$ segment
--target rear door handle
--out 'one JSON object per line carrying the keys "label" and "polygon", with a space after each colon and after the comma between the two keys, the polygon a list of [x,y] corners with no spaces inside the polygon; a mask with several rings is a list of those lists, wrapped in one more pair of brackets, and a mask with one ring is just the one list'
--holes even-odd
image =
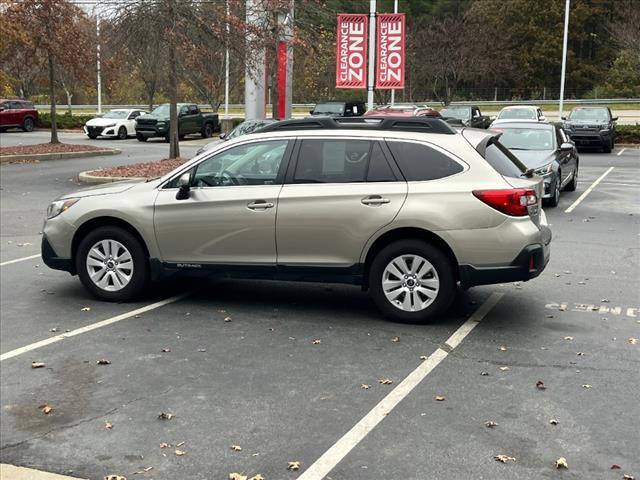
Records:
{"label": "rear door handle", "polygon": [[361,203],[365,205],[377,206],[378,205],[386,204],[390,203],[390,199],[384,198],[378,195],[371,195],[373,196],[366,197],[361,200]]}
{"label": "rear door handle", "polygon": [[274,206],[274,204],[263,200],[257,200],[253,202],[252,202],[247,205],[247,208],[254,210],[263,210],[271,208],[275,207]]}

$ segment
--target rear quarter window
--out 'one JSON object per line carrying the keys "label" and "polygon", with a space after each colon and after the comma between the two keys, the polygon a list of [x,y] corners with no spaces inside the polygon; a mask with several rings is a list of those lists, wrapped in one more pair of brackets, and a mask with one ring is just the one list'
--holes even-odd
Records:
{"label": "rear quarter window", "polygon": [[485,152],[485,160],[499,173],[504,176],[515,178],[521,178],[523,173],[527,170],[526,166],[521,162],[505,147],[498,140],[492,140],[487,146]]}
{"label": "rear quarter window", "polygon": [[387,141],[388,145],[395,160],[402,173],[407,181],[420,181],[435,180],[454,175],[463,171],[464,167],[460,164],[441,152],[424,144],[401,141]]}

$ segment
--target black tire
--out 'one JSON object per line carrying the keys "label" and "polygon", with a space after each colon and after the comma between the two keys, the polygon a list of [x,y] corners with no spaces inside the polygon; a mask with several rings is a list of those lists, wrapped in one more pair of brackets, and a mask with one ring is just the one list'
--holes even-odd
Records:
{"label": "black tire", "polygon": [[90,139],[94,140],[98,138],[98,135],[97,134],[89,133],[87,135]]}
{"label": "black tire", "polygon": [[[369,278],[370,294],[375,304],[386,317],[394,321],[405,323],[426,323],[437,319],[438,315],[447,310],[455,298],[456,288],[456,282],[454,272],[454,267],[447,255],[438,248],[424,241],[416,239],[396,241],[382,249],[373,260],[370,270]],[[440,281],[439,290],[434,300],[423,310],[413,312],[402,310],[394,305],[386,297],[382,286],[382,282],[385,269],[392,260],[402,255],[417,255],[431,263]]]}
{"label": "black tire", "polygon": [[121,126],[118,130],[118,139],[122,140],[126,140],[128,136],[127,130],[125,126]]}
{"label": "black tire", "polygon": [[31,132],[34,130],[35,124],[34,119],[30,117],[27,117],[23,119],[22,130],[25,132]]}
{"label": "black tire", "polygon": [[170,143],[170,134],[171,133],[167,132],[164,137],[164,140],[166,143]]}
{"label": "black tire", "polygon": [[7,131],[7,127],[0,127],[0,132],[5,132]]}
{"label": "black tire", "polygon": [[605,144],[603,144],[603,152],[606,153],[611,153],[613,148],[613,140],[611,139]]}
{"label": "black tire", "polygon": [[213,124],[209,122],[208,122],[204,124],[203,129],[201,133],[202,138],[210,138],[213,134]]}
{"label": "black tire", "polygon": [[556,180],[554,184],[554,193],[552,197],[548,199],[545,199],[545,205],[551,207],[555,207],[559,204],[561,184],[561,173],[559,170],[557,175]]}
{"label": "black tire", "polygon": [[[150,278],[148,257],[144,248],[136,237],[128,231],[119,227],[111,226],[105,226],[97,228],[84,237],[79,244],[75,257],[76,269],[82,283],[93,295],[102,300],[116,302],[129,301],[138,297],[148,284]],[[86,263],[88,253],[94,245],[103,240],[115,240],[125,247],[131,255],[133,263],[133,272],[128,284],[122,289],[115,291],[109,291],[101,288],[91,280]]]}
{"label": "black tire", "polygon": [[578,175],[579,167],[577,163],[576,166],[574,173],[570,182],[566,185],[564,190],[567,191],[574,191],[577,189],[578,179]]}
{"label": "black tire", "polygon": [[142,142],[146,142],[148,139],[149,138],[145,136],[138,133],[136,133],[136,137],[138,141]]}

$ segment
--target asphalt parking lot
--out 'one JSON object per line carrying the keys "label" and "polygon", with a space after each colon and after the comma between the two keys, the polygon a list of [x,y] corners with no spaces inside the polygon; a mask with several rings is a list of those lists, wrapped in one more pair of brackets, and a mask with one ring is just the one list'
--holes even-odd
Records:
{"label": "asphalt parking lot", "polygon": [[[545,209],[554,234],[551,261],[542,275],[531,282],[480,287],[461,293],[450,313],[431,325],[400,325],[384,320],[367,297],[355,287],[313,284],[192,279],[164,283],[136,304],[112,304],[96,301],[68,274],[48,269],[37,256],[44,209],[54,197],[77,187],[73,178],[81,170],[162,158],[169,148],[162,142],[92,141],[67,133],[64,140],[121,147],[122,155],[1,166],[0,461],[90,479],[116,474],[136,479],[228,479],[231,472],[271,479],[361,480],[376,479],[621,479],[625,473],[640,478],[640,176],[640,150],[616,148],[612,154],[580,152],[580,182],[576,192],[564,192],[556,209]],[[24,133],[1,134],[2,145],[27,141]],[[203,140],[181,142],[184,156],[192,156]],[[565,456],[569,469],[557,470],[553,462]],[[515,461],[497,462],[495,455],[515,457]],[[287,470],[288,462],[299,462],[299,471]],[[51,405],[52,412],[44,415],[39,406]],[[174,416],[166,421],[158,418],[161,411]],[[33,370],[32,361],[46,364]]]}

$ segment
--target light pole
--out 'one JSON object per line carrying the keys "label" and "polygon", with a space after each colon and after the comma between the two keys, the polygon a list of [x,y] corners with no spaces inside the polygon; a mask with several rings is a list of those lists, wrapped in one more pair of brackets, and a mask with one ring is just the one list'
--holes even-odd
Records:
{"label": "light pole", "polygon": [[228,45],[230,33],[229,18],[229,0],[225,0],[226,12],[226,38],[225,61],[225,97],[224,116],[225,120],[229,118],[229,49]]}
{"label": "light pole", "polygon": [[98,114],[102,114],[101,82],[101,70],[100,47],[100,34],[99,15],[96,9],[96,25],[97,45],[96,49],[97,59],[97,90]]}
{"label": "light pole", "polygon": [[374,94],[375,50],[376,22],[376,0],[370,0],[369,27],[369,39],[368,70],[367,103],[367,110],[371,110],[373,107]]}
{"label": "light pole", "polygon": [[564,29],[563,50],[561,73],[560,100],[559,98],[559,116],[561,120],[563,114],[564,92],[565,81],[566,61],[567,53],[568,31],[569,16],[570,6],[570,0],[566,0],[565,9]]}

